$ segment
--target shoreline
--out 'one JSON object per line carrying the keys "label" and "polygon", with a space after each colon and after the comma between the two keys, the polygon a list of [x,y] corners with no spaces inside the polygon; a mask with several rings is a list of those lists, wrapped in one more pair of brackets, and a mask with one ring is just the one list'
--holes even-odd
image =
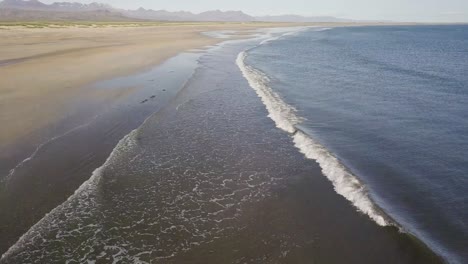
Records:
{"label": "shoreline", "polygon": [[[201,34],[203,32],[221,30],[235,30],[240,33],[265,27],[287,26],[292,24],[283,23],[219,24],[164,24],[158,26],[124,27],[125,26],[90,28],[66,27],[62,28],[34,28],[16,27],[12,29],[0,31],[0,45],[4,51],[0,59],[0,79],[2,79],[0,106],[1,113],[0,122],[9,124],[8,129],[3,129],[0,133],[0,152],[9,142],[21,140],[29,134],[57,121],[64,117],[60,112],[66,110],[67,105],[74,97],[83,95],[83,88],[98,81],[137,73],[158,65],[181,52],[213,45],[224,41]],[[89,94],[88,99],[95,95]],[[85,93],[93,93],[89,90]]]}
{"label": "shoreline", "polygon": [[290,135],[294,140],[294,144],[304,156],[318,163],[321,167],[322,173],[333,185],[336,193],[346,198],[359,212],[368,216],[378,225],[385,227],[391,227],[396,229],[405,236],[419,243],[422,247],[436,255],[443,260],[452,263],[462,262],[462,256],[455,250],[451,250],[442,243],[431,236],[433,234],[424,230],[419,230],[406,222],[398,219],[398,215],[390,215],[388,209],[388,204],[382,203],[378,196],[373,197],[368,185],[363,180],[359,174],[354,173],[331,152],[314,138],[312,133],[305,132],[301,126],[301,119],[306,117],[296,116],[296,107],[282,101],[281,94],[278,93],[269,86],[269,80],[273,75],[269,76],[253,66],[245,64],[246,51],[238,56],[238,64],[245,77],[249,82],[250,86],[255,90],[267,109],[268,109],[269,117],[275,122],[277,127]]}
{"label": "shoreline", "polygon": [[9,124],[8,129],[0,130],[0,158],[4,158],[2,149],[8,148],[11,142],[25,140],[31,134],[55,123],[63,118],[63,111],[67,111],[67,105],[76,97],[88,93],[87,99],[94,97],[93,91],[83,91],[84,87],[96,82],[143,71],[161,63],[181,52],[217,44],[228,39],[210,37],[202,32],[228,30],[236,31],[240,38],[245,38],[251,31],[264,28],[307,26],[333,27],[350,26],[385,26],[385,23],[267,23],[261,22],[243,23],[161,23],[154,25],[115,24],[95,26],[90,22],[92,26],[80,27],[67,24],[62,27],[51,27],[29,28],[25,26],[8,26],[0,31],[0,46],[4,51],[0,59],[0,78],[2,82],[0,89],[0,122]]}
{"label": "shoreline", "polygon": [[[118,91],[127,89],[126,85],[131,82],[134,87],[131,93],[127,93],[101,108],[87,104],[82,107],[89,107],[91,112],[103,111],[97,115],[85,119],[72,115],[57,125],[64,127],[61,123],[80,124],[75,128],[42,144],[26,161],[15,169],[14,174],[7,178],[0,186],[0,207],[4,213],[0,217],[0,235],[2,239],[0,245],[1,251],[5,250],[33,225],[45,215],[69,198],[83,182],[88,180],[92,172],[104,162],[120,140],[130,131],[140,126],[145,119],[165,106],[179,90],[190,76],[196,64],[195,55],[182,53],[148,71],[136,74],[100,82],[88,89]],[[167,73],[171,71],[177,71],[172,74]]]}
{"label": "shoreline", "polygon": [[[182,51],[214,44],[216,40],[201,36],[196,32],[203,29],[193,30],[189,29],[175,30],[171,28],[108,28],[104,29],[100,28],[68,28],[64,29],[21,29],[0,32],[0,36],[6,41],[5,53],[9,56],[0,60],[17,60],[17,63],[2,66],[0,77],[3,81],[0,93],[3,94],[0,104],[3,113],[0,121],[9,123],[9,128],[3,130],[0,134],[0,148],[5,147],[5,143],[18,140],[25,136],[29,133],[42,128],[47,124],[54,123],[63,117],[59,114],[74,97],[82,94],[83,87],[100,80],[110,79],[119,76],[128,75],[160,63]],[[183,37],[191,40],[180,41]]]}
{"label": "shoreline", "polygon": [[[10,244],[52,209],[67,199],[109,155],[117,142],[131,130],[139,126],[139,122],[165,105],[170,99],[173,90],[177,91],[183,84],[178,82],[186,78],[176,72],[187,67],[196,60],[189,59],[171,63],[176,57],[184,56],[184,51],[191,51],[196,54],[213,45],[228,40],[224,38],[213,38],[200,33],[204,32],[230,29],[235,30],[239,36],[234,35],[231,39],[246,38],[245,34],[257,29],[258,25],[220,25],[205,25],[200,28],[189,25],[182,26],[182,32],[174,31],[172,27],[167,27],[146,41],[162,38],[166,41],[159,46],[153,47],[146,42],[135,60],[156,50],[168,53],[148,60],[143,60],[143,64],[134,63],[126,64],[127,60],[122,59],[122,54],[116,54],[94,47],[78,51],[88,53],[83,57],[96,56],[88,61],[94,67],[84,68],[80,65],[71,65],[74,59],[85,60],[77,57],[76,50],[68,50],[41,56],[15,64],[1,66],[1,70],[10,69],[10,76],[3,70],[0,74],[20,89],[13,91],[6,85],[0,86],[0,94],[9,95],[1,98],[0,105],[0,122],[11,124],[0,136],[0,208],[7,213],[0,217],[1,235],[5,239],[1,241],[0,251],[6,250]],[[196,36],[193,42],[179,44],[176,48],[167,46],[174,40],[171,35],[181,33],[179,37]],[[21,51],[28,39],[17,36],[18,39],[5,39],[11,44],[21,40],[23,44],[11,48]],[[97,69],[107,62],[102,57],[121,61],[109,68]],[[43,33],[43,29],[28,29],[24,31],[32,37]],[[55,28],[48,33],[57,39],[63,38],[63,29],[58,34]],[[139,34],[159,28],[129,28]],[[127,53],[133,53],[133,48],[140,48],[141,43],[123,47]],[[25,77],[27,68],[32,75],[47,75],[41,79]],[[114,35],[127,28],[112,29],[107,34]],[[57,73],[59,66],[71,67],[63,72]],[[81,34],[89,32],[88,29],[76,29]],[[44,52],[41,42],[37,48],[39,52]],[[27,100],[31,109],[23,109]],[[69,71],[76,68],[80,75]],[[53,196],[49,198],[49,192],[55,192]],[[78,41],[76,45],[82,45],[83,41]],[[99,28],[94,34],[102,33]],[[16,128],[11,120],[17,121]],[[108,74],[99,75],[103,70]],[[158,78],[147,75],[156,74]],[[69,84],[61,87],[62,82]],[[280,24],[268,24],[269,27]],[[65,34],[77,34],[73,31]],[[39,123],[30,123],[33,119]],[[20,86],[21,82],[29,85]],[[53,43],[51,48],[56,48]]]}
{"label": "shoreline", "polygon": [[104,26],[96,28],[80,28],[69,26],[62,28],[28,28],[14,26],[11,30],[0,31],[0,45],[4,51],[0,57],[0,78],[2,82],[0,89],[0,122],[9,126],[0,131],[0,179],[35,150],[37,146],[75,127],[72,123],[62,127],[57,123],[63,123],[77,115],[82,115],[83,120],[100,111],[96,108],[83,116],[81,109],[80,103],[91,101],[94,106],[101,104],[111,103],[132,92],[133,86],[118,91],[90,89],[93,83],[143,72],[156,66],[184,51],[202,49],[226,40],[207,36],[202,32],[221,30],[234,30],[247,33],[258,28],[289,25],[277,23],[247,24],[233,23],[228,25],[213,23],[161,23],[156,26]]}
{"label": "shoreline", "polygon": [[[267,223],[274,219],[273,223],[263,227],[260,224],[249,225],[249,232],[243,232],[243,227],[239,231],[241,234],[239,236],[234,236],[234,242],[229,241],[229,239],[222,239],[218,241],[220,245],[216,243],[209,243],[188,254],[183,254],[181,256],[175,256],[175,259],[184,260],[195,258],[195,259],[205,260],[205,257],[214,262],[213,263],[219,263],[224,257],[222,253],[225,245],[231,245],[232,242],[234,245],[241,246],[239,248],[246,250],[243,243],[261,243],[261,237],[257,240],[255,235],[253,237],[248,233],[253,232],[254,234],[260,230],[259,236],[272,233],[270,238],[273,244],[279,242],[274,239],[279,231],[278,235],[285,231],[284,235],[294,234],[297,231],[297,238],[301,243],[305,243],[307,250],[293,249],[296,252],[288,263],[298,263],[299,260],[306,261],[308,257],[316,255],[319,257],[335,259],[335,261],[342,258],[324,253],[320,246],[317,248],[313,246],[308,240],[312,238],[307,236],[319,232],[319,235],[313,235],[313,239],[326,239],[322,241],[326,253],[331,249],[335,252],[335,246],[329,245],[328,240],[331,239],[331,241],[347,241],[346,239],[341,240],[341,236],[349,236],[353,238],[357,235],[363,235],[358,232],[362,228],[372,234],[382,238],[382,245],[373,243],[374,235],[367,238],[370,239],[370,243],[377,248],[374,249],[390,257],[393,257],[393,260],[399,259],[401,261],[404,259],[406,261],[413,259],[413,260],[430,260],[438,263],[429,252],[424,253],[423,245],[411,243],[411,238],[397,236],[397,231],[393,229],[379,227],[369,219],[356,213],[351,206],[343,199],[336,194],[324,175],[321,175],[320,169],[315,162],[308,162],[304,166],[298,166],[304,162],[301,157],[303,155],[288,144],[292,140],[284,132],[275,128],[274,130],[269,130],[275,127],[266,115],[263,116],[266,111],[258,100],[258,97],[255,96],[251,87],[244,87],[249,90],[245,90],[246,93],[255,97],[249,96],[247,101],[250,103],[244,102],[244,110],[253,107],[254,109],[246,111],[248,114],[250,111],[257,112],[258,110],[260,115],[253,116],[241,114],[244,117],[254,118],[252,120],[256,120],[258,127],[256,125],[246,127],[245,124],[250,123],[246,120],[238,119],[236,111],[231,111],[237,109],[236,103],[231,101],[229,96],[223,95],[223,93],[229,93],[229,89],[217,89],[215,84],[221,84],[224,72],[220,76],[216,77],[212,81],[210,73],[202,73],[210,70],[203,70],[199,73],[196,81],[188,86],[194,86],[188,89],[193,92],[195,89],[196,95],[190,94],[191,92],[184,91],[184,94],[178,98],[177,103],[171,105],[169,109],[163,112],[170,112],[162,115],[161,120],[154,115],[149,118],[149,122],[139,127],[137,132],[133,132],[126,136],[119,145],[119,147],[113,150],[113,154],[107,160],[108,161],[93,174],[93,178],[88,181],[91,182],[98,180],[94,176],[98,173],[101,175],[99,177],[100,184],[94,185],[87,189],[90,191],[76,193],[78,197],[72,197],[64,204],[64,211],[74,212],[73,203],[82,201],[87,206],[89,197],[91,197],[91,210],[99,210],[100,206],[94,207],[94,195],[99,194],[98,189],[106,188],[107,183],[112,185],[114,181],[123,181],[120,184],[124,184],[127,180],[125,169],[132,175],[132,170],[138,169],[134,172],[138,174],[134,174],[137,178],[145,176],[141,175],[139,166],[122,165],[122,167],[118,165],[120,162],[127,160],[135,154],[132,149],[144,148],[147,151],[152,149],[158,153],[160,150],[153,148],[167,145],[172,154],[173,146],[171,144],[177,145],[178,140],[182,140],[180,149],[178,147],[175,156],[179,151],[184,151],[179,154],[182,155],[186,152],[187,142],[184,141],[190,141],[190,138],[199,139],[200,141],[192,141],[195,146],[201,144],[202,140],[199,135],[193,135],[192,131],[197,131],[190,128],[190,126],[203,127],[203,125],[198,125],[196,117],[199,115],[195,114],[192,116],[190,109],[191,107],[198,106],[193,110],[204,111],[196,101],[204,101],[205,96],[197,96],[205,93],[209,99],[218,101],[218,99],[222,99],[220,104],[211,104],[208,108],[220,109],[214,113],[230,113],[234,118],[231,120],[245,125],[240,126],[249,133],[240,133],[240,135],[244,134],[242,137],[245,140],[252,140],[250,134],[257,131],[260,127],[269,129],[264,132],[272,133],[272,135],[275,139],[282,139],[278,143],[274,139],[272,143],[279,144],[272,147],[271,144],[262,145],[262,136],[255,140],[260,140],[258,147],[260,150],[257,150],[260,154],[262,151],[272,152],[276,158],[283,157],[280,151],[277,152],[277,149],[284,149],[288,155],[286,159],[293,163],[287,166],[284,164],[288,169],[279,175],[286,173],[284,176],[289,175],[290,172],[293,179],[291,183],[289,179],[286,182],[290,182],[284,188],[273,185],[272,193],[278,193],[278,197],[273,194],[273,200],[267,200],[251,208],[247,208],[247,212],[239,221],[246,221],[251,224],[251,219],[258,219],[258,214],[260,211],[260,218]],[[216,132],[212,136],[212,143],[208,144],[208,150],[211,144],[224,144],[224,138],[227,135],[226,131],[230,131],[229,124],[222,125],[225,121],[231,119],[223,117],[217,121],[222,123],[208,122],[207,125]],[[351,263],[359,263],[355,261],[362,258],[355,254],[353,249],[365,249],[368,240],[360,237],[363,240],[355,245],[337,244],[338,248],[344,249],[343,246],[347,249],[341,253],[350,254],[355,262],[351,261]],[[55,230],[54,224],[51,225],[50,220],[61,219],[60,214],[64,213],[60,207],[57,212],[51,213],[57,216],[45,221],[39,228],[28,235],[35,235],[34,232],[40,230],[49,230],[52,226]],[[333,215],[338,214],[345,218],[331,225],[323,225],[324,223],[329,223],[329,217],[334,218]],[[246,165],[258,165],[261,167],[271,163],[262,163],[263,160],[260,155],[254,155],[256,161],[252,164],[248,163]],[[189,137],[185,140],[184,137],[178,138],[177,134],[187,125],[189,128],[186,128],[190,133],[186,134]],[[253,186],[258,184],[259,191],[263,190],[261,178],[255,179],[252,183]],[[151,162],[148,158],[137,158],[138,155],[131,159],[133,161],[136,159],[137,164],[141,162]],[[276,249],[260,248],[260,251],[265,251],[272,254],[279,254]],[[22,244],[21,248],[28,248],[32,238],[25,237],[25,245]],[[289,252],[287,243],[280,253],[288,255]],[[163,132],[171,134],[174,133],[173,139],[166,139]],[[241,147],[236,151],[242,151],[243,148],[254,145],[254,141]],[[24,253],[19,252],[18,249],[12,249],[11,253],[14,261],[14,254]],[[348,225],[355,225],[359,227],[356,231],[348,230],[350,227]],[[147,209],[149,213],[158,208],[158,206],[151,206]],[[201,151],[203,154],[203,148],[191,148],[195,153]],[[238,253],[227,253],[233,258],[240,257]],[[173,122],[180,123],[184,126],[178,127],[176,125],[174,132]],[[407,255],[393,255],[391,252],[398,253],[406,252]],[[201,130],[203,136],[203,133],[213,134],[210,130]],[[182,186],[189,183],[184,181],[185,177],[178,179],[182,181]],[[163,183],[171,184],[171,178],[166,179]],[[118,176],[119,170],[124,169],[122,176]],[[151,144],[152,137],[159,140]],[[237,81],[228,84],[236,87]],[[255,253],[246,251],[249,255],[255,256]],[[128,138],[132,138],[131,141],[136,141],[130,145]],[[323,216],[316,215],[316,212],[322,212]],[[303,236],[303,227],[308,235]],[[217,252],[219,250],[219,254],[212,254],[207,252]],[[299,227],[295,227],[293,223],[299,223]],[[338,225],[339,228],[336,231],[333,226]],[[289,238],[292,242],[297,241],[292,237]],[[118,193],[125,190],[117,188]],[[321,198],[326,197],[325,201],[320,202]],[[76,218],[79,221],[80,210],[78,210],[78,217]],[[371,256],[377,259],[379,254]],[[228,155],[231,150],[224,150]],[[224,204],[223,200],[215,202]],[[145,184],[140,188],[152,185]],[[388,263],[392,263],[391,259],[387,259]],[[194,124],[189,123],[194,118]],[[266,209],[262,209],[262,204],[264,204]],[[279,171],[282,171],[281,166],[278,167]],[[208,83],[212,85],[212,87],[205,84]],[[172,113],[172,110],[176,109],[175,113]],[[316,189],[308,189],[315,186]],[[123,155],[128,152],[129,156]],[[277,178],[273,177],[275,183]],[[173,114],[179,117],[172,117]],[[204,119],[199,117],[201,122]],[[255,174],[249,177],[256,177]],[[322,232],[321,227],[326,231]],[[246,83],[246,79],[241,82]],[[113,177],[116,173],[118,177]],[[190,184],[187,186],[191,190]],[[291,217],[291,212],[295,217]],[[292,248],[296,248],[293,243]],[[115,201],[113,199],[107,202]],[[251,150],[258,149],[255,147]],[[230,161],[235,162],[237,159]],[[269,173],[276,174],[272,171]],[[166,190],[162,187],[162,191]],[[367,258],[363,256],[363,260]],[[178,111],[181,106],[181,111]],[[166,153],[163,148],[163,153]],[[304,211],[304,208],[309,209]],[[86,213],[83,216],[89,215]],[[68,220],[63,220],[66,223]],[[48,236],[48,231],[45,234]],[[395,241],[400,241],[395,244]],[[411,249],[417,250],[414,252]],[[199,168],[202,169],[204,165]],[[172,196],[168,193],[169,197]],[[166,252],[169,254],[171,251]],[[221,95],[220,98],[217,95]],[[70,220],[73,223],[74,220]],[[70,232],[66,230],[64,232]]]}
{"label": "shoreline", "polygon": [[[130,70],[125,74],[121,74],[124,76],[130,76],[136,72],[140,72],[144,69],[159,67],[160,67],[162,62],[163,65],[165,60],[166,62],[168,58],[164,59],[160,58],[160,62],[155,64],[150,64],[153,66],[140,66],[142,65],[138,66],[144,68],[136,68],[132,70]],[[102,92],[103,91],[99,92],[104,95],[103,96],[106,100],[110,100],[111,101],[123,99],[124,101],[127,99],[125,99],[128,94],[125,92],[122,96],[118,96],[116,97],[112,91],[106,92],[108,91]],[[205,47],[209,45],[213,45],[217,43],[223,42],[230,39],[215,39],[204,36],[208,38],[207,39],[199,40],[198,39],[196,43],[205,43],[205,41],[210,44],[203,46],[204,47]],[[80,87],[84,90],[87,91],[93,91],[93,86],[89,86],[89,84],[85,85]],[[65,150],[64,147],[69,147],[66,145],[70,144],[66,142],[63,142],[61,146],[63,152]],[[112,77],[107,77],[104,79],[111,79],[109,80],[118,79],[116,76],[120,76],[122,75],[117,75]],[[181,51],[185,51],[188,49],[191,50],[196,48],[198,47],[191,47]],[[15,66],[12,64],[10,65],[4,65],[3,67]],[[94,165],[89,164],[88,166],[88,170],[87,171]],[[56,176],[60,177],[59,173],[61,172],[57,172]],[[82,176],[86,177],[86,172],[85,174],[84,171]],[[123,91],[126,91],[129,88],[124,88]],[[80,181],[78,181],[74,183],[74,187],[78,182]],[[73,96],[77,96],[79,95],[72,94],[72,98]],[[58,154],[56,152],[56,155],[61,155],[59,151]],[[94,83],[97,81],[95,80],[90,83]],[[90,142],[83,141],[83,143],[88,143]],[[116,120],[120,118],[122,117],[116,117]],[[101,46],[97,49],[100,51]],[[52,57],[56,56],[57,55],[55,53]],[[180,54],[180,51],[175,54]],[[45,56],[46,59],[49,56]],[[122,93],[122,90],[118,91]],[[112,152],[114,148],[112,146]],[[61,56],[62,54],[58,55],[57,56]],[[94,96],[92,95],[86,95],[89,96]],[[119,140],[123,138],[121,137],[120,137]],[[87,179],[85,178],[79,178],[82,179]],[[200,35],[201,35],[199,31],[198,33]],[[120,136],[115,136],[117,138]],[[88,178],[89,176],[91,174],[88,174]],[[110,93],[110,97],[108,96]],[[104,157],[105,155],[101,156]],[[24,61],[27,62],[27,60]],[[2,67],[1,64],[0,67]],[[109,156],[106,157],[109,158]],[[226,28],[221,28],[224,29]],[[93,49],[92,47],[91,50]],[[39,57],[42,58],[44,57]],[[151,113],[150,116],[152,115]],[[0,148],[1,150],[1,145]],[[68,159],[70,158],[69,156]],[[71,187],[70,190],[72,189]]]}
{"label": "shoreline", "polygon": [[[175,79],[171,82],[156,80],[157,86],[153,82],[127,83],[120,87],[118,75],[125,79],[134,75],[148,78],[143,73],[148,72],[158,78],[166,73],[151,70],[167,64],[181,52],[214,44],[220,41],[199,34],[204,28],[184,29],[171,33],[169,28],[161,31],[157,28],[131,28],[130,33],[137,35],[158,32],[139,43],[94,48],[96,41],[116,41],[113,35],[124,34],[117,38],[126,38],[127,28],[101,30],[77,29],[71,33],[66,29],[52,29],[46,32],[42,29],[26,29],[18,34],[17,39],[3,38],[4,45],[11,45],[10,50],[18,50],[16,54],[24,56],[28,51],[21,51],[31,41],[36,41],[30,51],[31,59],[22,59],[19,63],[1,66],[0,74],[2,79],[0,109],[0,122],[10,125],[1,130],[0,137],[0,206],[4,214],[0,217],[1,237],[0,249],[2,253],[21,235],[53,208],[60,204],[72,194],[78,186],[89,178],[90,173],[106,159],[115,145],[128,131],[140,125],[140,120],[164,105],[171,93],[170,89],[178,89],[177,79],[180,74],[165,79]],[[60,39],[72,35],[72,45],[83,45],[80,49],[73,48],[67,42],[50,45],[49,49],[65,49],[51,52],[43,47],[50,44],[40,42]],[[181,37],[194,37],[192,41],[181,42],[172,47],[169,42]],[[94,87],[100,80],[111,80],[107,87]],[[152,47],[152,43],[160,40],[165,41]],[[107,67],[109,60],[118,62]],[[34,51],[46,54],[31,55]],[[36,34],[40,34],[40,40],[35,40]],[[0,35],[13,34],[0,31]],[[83,37],[91,40],[79,41]],[[3,53],[12,56],[14,52]],[[23,38],[23,33],[31,37]],[[150,102],[142,104],[143,99]],[[14,180],[10,182],[12,172]],[[108,36],[97,36],[104,33]]]}
{"label": "shoreline", "polygon": [[301,154],[306,158],[315,162],[320,166],[322,176],[328,180],[333,186],[336,194],[343,197],[348,201],[350,206],[355,207],[358,213],[364,215],[381,228],[391,228],[419,244],[421,248],[433,253],[442,259],[448,258],[436,250],[431,243],[427,243],[420,237],[406,229],[394,218],[387,213],[384,209],[369,193],[368,188],[359,176],[354,174],[343,164],[325,147],[320,144],[309,134],[304,131],[300,128],[302,117],[297,116],[295,108],[284,101],[279,94],[270,87],[266,79],[270,78],[264,73],[245,62],[248,52],[254,48],[239,53],[236,62],[243,75],[248,82],[251,88],[255,91],[269,113],[268,117],[272,119],[278,129],[289,135],[292,139],[292,143]]}

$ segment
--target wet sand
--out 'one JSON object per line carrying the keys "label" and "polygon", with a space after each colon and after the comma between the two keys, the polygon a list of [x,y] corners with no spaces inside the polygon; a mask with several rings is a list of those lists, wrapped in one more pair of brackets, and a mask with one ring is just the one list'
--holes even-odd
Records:
{"label": "wet sand", "polygon": [[[22,27],[9,27],[0,31],[0,81],[0,124],[3,124],[0,133],[0,204],[2,213],[0,217],[0,252],[4,252],[23,233],[48,212],[67,198],[90,176],[92,171],[103,163],[117,142],[132,129],[140,125],[143,119],[163,105],[169,96],[162,89],[179,89],[181,84],[174,84],[148,77],[144,83],[113,83],[111,88],[97,88],[91,84],[99,80],[105,80],[147,69],[164,61],[182,51],[195,48],[202,48],[220,41],[200,34],[206,30],[225,28],[215,24],[191,25],[164,25],[145,27],[117,27],[83,28],[74,27],[30,29]],[[255,26],[232,24],[225,27],[248,30]],[[6,184],[6,180],[15,166],[14,179]],[[145,106],[139,105],[143,100],[147,100]]]}
{"label": "wet sand", "polygon": [[[5,158],[4,149],[19,141],[27,140],[39,130],[52,126],[58,121],[66,117],[65,113],[70,104],[77,101],[77,97],[84,96],[80,101],[99,98],[113,100],[114,94],[96,93],[96,91],[82,89],[87,85],[99,80],[103,80],[136,72],[157,64],[183,51],[217,43],[223,39],[215,39],[201,33],[206,31],[235,30],[241,35],[247,31],[260,28],[299,25],[288,23],[161,23],[157,26],[103,25],[96,27],[88,27],[76,26],[33,28],[0,25],[0,109],[0,124],[9,124],[0,130],[0,159]],[[319,24],[308,25],[333,26],[341,26],[350,24]]]}
{"label": "wet sand", "polygon": [[[16,164],[33,153],[37,146],[50,139],[55,139],[41,147],[33,159],[16,170],[14,176],[7,183],[0,186],[0,211],[5,212],[0,215],[0,252],[5,252],[25,232],[46,214],[63,202],[92,174],[93,170],[103,164],[119,140],[142,123],[145,118],[167,105],[183,86],[184,78],[190,75],[189,62],[182,60],[175,65],[175,70],[168,66],[160,72],[140,75],[136,73],[162,62],[182,51],[212,45],[221,41],[199,34],[209,30],[249,30],[261,27],[280,26],[272,24],[261,25],[257,24],[168,25],[155,27],[116,28],[16,29],[0,31],[0,45],[3,50],[0,67],[0,123],[9,125],[0,131],[0,172],[2,177]],[[286,218],[302,212],[302,206],[293,213],[275,209],[267,212],[253,208],[252,217],[247,217],[247,221],[276,212]],[[407,253],[411,258],[437,260],[430,253],[422,258],[419,251]],[[243,239],[235,240],[238,246],[253,238],[247,233],[242,233]],[[323,177],[316,168],[303,175],[302,181],[308,181],[309,173]],[[208,252],[214,251],[211,247],[229,246],[232,241],[218,244],[208,245]],[[265,166],[274,160],[260,160],[254,166]],[[265,203],[265,207],[282,205],[283,201]],[[293,210],[296,198],[284,203]],[[174,76],[172,82],[170,75],[183,69],[183,75]],[[96,81],[110,79],[109,83],[95,85]],[[354,213],[345,202],[340,201],[349,213]],[[193,259],[207,260],[208,255],[202,255]],[[211,262],[221,261],[222,255],[217,255]],[[186,137],[188,141],[200,138],[194,135]],[[279,219],[276,228],[285,228]],[[153,146],[156,150],[161,147],[157,141]],[[325,179],[321,179],[323,186],[329,186]],[[305,192],[305,201],[312,195]],[[411,249],[415,244],[409,240],[408,244]],[[170,149],[171,144],[168,140],[166,148]],[[219,122],[210,125],[227,125]],[[298,152],[295,157],[302,161]],[[232,143],[222,144],[226,148]],[[256,109],[264,109],[260,104]],[[109,212],[115,218],[115,212]],[[397,235],[391,230],[391,236]],[[105,203],[112,203],[113,198]]]}
{"label": "wet sand", "polygon": [[[75,98],[85,93],[89,99],[97,96],[93,91],[81,89],[82,87],[93,82],[131,73],[162,62],[182,51],[194,48],[199,48],[221,41],[199,34],[203,31],[225,29],[246,30],[263,26],[252,24],[241,25],[237,24],[220,25],[216,24],[185,24],[179,25],[163,24],[159,26],[137,27],[113,27],[87,28],[72,27],[60,28],[38,28],[34,29],[14,27],[0,30],[0,70],[0,124],[9,124],[0,130],[0,150],[17,141],[64,118],[64,111]],[[101,96],[112,98],[112,94]]]}
{"label": "wet sand", "polygon": [[[0,252],[7,250],[18,238],[47,213],[68,198],[106,159],[119,140],[130,131],[138,127],[147,116],[164,106],[181,86],[186,77],[176,75],[171,77],[173,71],[182,70],[178,65],[169,66],[177,68],[151,76],[139,74],[152,68],[183,51],[202,48],[225,40],[210,37],[201,33],[208,31],[236,30],[239,37],[255,29],[264,27],[285,26],[290,24],[183,23],[163,23],[157,26],[102,26],[97,28],[70,26],[63,28],[41,28],[5,27],[0,30],[0,118],[0,124],[4,124],[0,132],[0,211],[5,212],[0,215]],[[110,79],[110,83],[96,87],[96,83]],[[181,62],[182,68],[191,63]]]}
{"label": "wet sand", "polygon": [[392,227],[382,228],[362,214],[334,191],[332,185],[321,173],[318,164],[305,158],[294,146],[290,136],[276,127],[261,101],[242,76],[235,62],[236,55],[245,48],[235,45],[214,52],[201,59],[201,67],[173,100],[120,143],[110,158],[76,194],[36,225],[4,259],[2,263],[41,262],[61,263],[67,260],[77,264],[86,260],[102,263],[117,261],[124,263],[146,262],[151,263],[407,263],[440,263],[440,259],[415,240]]}
{"label": "wet sand", "polygon": [[[22,154],[34,152],[35,146],[51,137],[66,131],[68,127],[58,127],[57,124],[67,119],[76,112],[77,105],[91,100],[96,104],[114,101],[132,91],[99,91],[85,87],[97,81],[135,73],[160,63],[182,51],[199,48],[218,43],[225,39],[216,39],[200,33],[208,31],[235,30],[241,35],[258,28],[286,26],[296,26],[298,24],[274,23],[161,23],[157,26],[103,25],[96,27],[68,26],[60,27],[29,28],[14,26],[0,26],[0,117],[0,124],[5,124],[0,131],[0,175],[6,174],[11,167],[26,157]],[[345,24],[317,24],[326,26],[347,25]]]}

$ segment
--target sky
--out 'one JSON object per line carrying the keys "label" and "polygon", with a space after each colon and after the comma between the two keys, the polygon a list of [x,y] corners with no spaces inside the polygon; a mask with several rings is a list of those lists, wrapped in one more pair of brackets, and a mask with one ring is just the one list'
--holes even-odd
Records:
{"label": "sky", "polygon": [[[222,10],[240,10],[252,15],[266,15],[295,14],[311,16],[332,16],[362,20],[382,20],[422,22],[468,22],[468,0],[74,0],[66,2],[79,2],[86,3],[97,2],[108,3],[115,7],[127,9],[135,9],[141,7],[158,10],[163,9],[171,11],[190,11],[198,13],[203,11],[219,9]],[[63,0],[40,0],[45,3],[50,3]]]}

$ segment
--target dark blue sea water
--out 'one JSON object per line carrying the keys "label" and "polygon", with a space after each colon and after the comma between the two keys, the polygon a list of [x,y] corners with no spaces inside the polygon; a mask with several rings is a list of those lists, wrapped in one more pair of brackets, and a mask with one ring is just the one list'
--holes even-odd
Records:
{"label": "dark blue sea water", "polygon": [[404,231],[417,237],[451,263],[468,263],[468,26],[391,26],[385,27],[370,27],[338,28],[326,30],[311,29],[264,43],[242,55],[245,63],[244,74],[250,76],[250,81],[265,101],[271,116],[280,127],[295,134],[295,143],[307,156],[317,160],[327,176],[334,184],[336,191],[346,197],[361,211],[367,214],[380,225],[397,225]]}

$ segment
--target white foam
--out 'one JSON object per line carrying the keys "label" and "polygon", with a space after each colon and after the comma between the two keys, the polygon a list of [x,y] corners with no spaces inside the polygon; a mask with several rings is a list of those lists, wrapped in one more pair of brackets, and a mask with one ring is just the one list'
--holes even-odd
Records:
{"label": "white foam", "polygon": [[356,176],[351,173],[342,165],[338,159],[322,146],[316,142],[310,137],[299,130],[293,137],[295,145],[307,158],[316,160],[322,169],[323,174],[332,182],[336,192],[344,197],[348,200],[360,211],[366,214],[380,226],[386,226],[391,225],[387,218],[377,206],[373,202],[370,198],[367,190],[364,184],[361,183]]}
{"label": "white foam", "polygon": [[282,28],[270,29],[265,32],[265,34],[260,36],[261,39],[264,39],[259,43],[259,47],[261,45],[267,44],[267,43],[287,37],[295,36],[304,31],[308,30],[319,31],[324,31],[332,29],[330,28],[318,28],[315,26],[303,26],[299,27],[292,27]]}
{"label": "white foam", "polygon": [[290,133],[294,133],[296,130],[295,125],[299,123],[301,120],[296,114],[296,110],[292,107],[284,103],[279,95],[268,87],[269,79],[266,75],[250,66],[245,63],[246,52],[241,52],[236,61],[244,76],[248,81],[250,86],[255,90],[265,105],[269,113],[269,117],[276,123],[277,127]]}
{"label": "white foam", "polygon": [[347,170],[344,165],[326,149],[303,132],[298,130],[295,126],[303,120],[296,114],[296,109],[284,102],[279,94],[273,91],[269,86],[270,79],[259,70],[252,67],[246,64],[245,59],[248,54],[244,51],[239,54],[236,61],[238,66],[250,85],[256,92],[259,96],[269,112],[269,116],[275,123],[277,127],[291,134],[294,140],[295,145],[307,158],[315,160],[321,166],[323,174],[331,181],[336,192],[344,197],[348,200],[361,212],[366,214],[380,226],[388,226],[393,224],[385,214],[371,199],[365,185],[360,182],[357,177]]}
{"label": "white foam", "polygon": [[24,166],[29,162],[35,158],[35,157],[43,147],[59,139],[75,132],[92,124],[100,115],[96,115],[88,122],[84,124],[80,125],[77,126],[67,131],[62,134],[55,136],[38,145],[31,155],[23,160],[19,163],[12,169],[10,170],[8,175],[2,179],[0,179],[0,181],[4,181],[7,185],[8,184],[10,180],[16,172],[16,171]]}
{"label": "white foam", "polygon": [[68,208],[73,201],[78,199],[83,208],[92,208],[92,203],[96,202],[90,197],[95,192],[101,178],[103,170],[112,163],[118,154],[123,153],[128,149],[132,147],[135,143],[136,134],[139,132],[135,129],[121,140],[119,142],[110,155],[104,164],[93,172],[91,177],[78,188],[73,195],[72,195],[63,203],[55,208],[47,214],[24,234],[20,239],[1,256],[0,260],[4,260],[22,250],[23,246],[26,245],[32,241],[37,237],[41,237],[44,230],[49,230],[54,228],[56,218],[64,208]]}

